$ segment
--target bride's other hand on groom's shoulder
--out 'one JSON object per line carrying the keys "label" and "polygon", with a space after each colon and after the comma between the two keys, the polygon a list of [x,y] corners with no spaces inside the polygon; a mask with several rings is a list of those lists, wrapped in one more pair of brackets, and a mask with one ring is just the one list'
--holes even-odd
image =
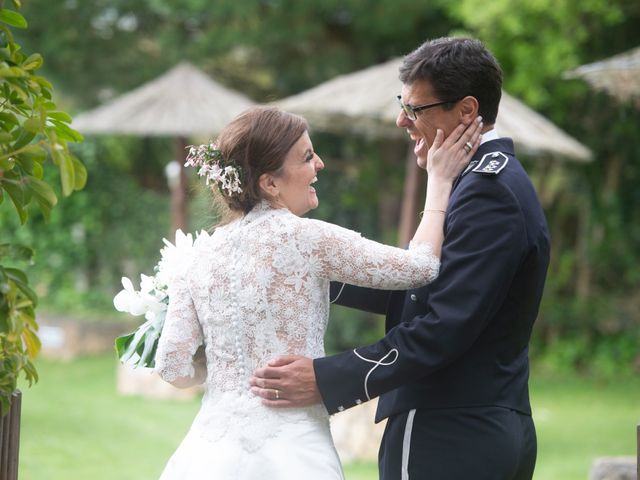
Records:
{"label": "bride's other hand on groom's shoulder", "polygon": [[304,407],[323,402],[316,383],[312,359],[297,355],[288,355],[279,357],[271,361],[265,366],[255,370],[253,376],[250,380],[251,390],[253,394],[262,398],[263,405],[271,407]]}

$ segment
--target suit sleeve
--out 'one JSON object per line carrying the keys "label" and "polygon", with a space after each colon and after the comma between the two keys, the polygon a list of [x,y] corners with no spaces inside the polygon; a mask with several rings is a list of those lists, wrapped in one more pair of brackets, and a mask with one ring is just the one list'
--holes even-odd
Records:
{"label": "suit sleeve", "polygon": [[390,291],[356,286],[339,282],[331,282],[330,287],[330,302],[339,305],[364,311],[377,314],[385,314],[389,300]]}
{"label": "suit sleeve", "polygon": [[343,410],[437,371],[463,354],[473,343],[503,303],[510,283],[523,257],[526,238],[524,222],[518,203],[511,191],[495,178],[473,178],[451,202],[447,217],[440,275],[430,286],[426,313],[412,318],[406,318],[377,343],[332,356],[314,360],[315,375],[325,405],[330,413]]}

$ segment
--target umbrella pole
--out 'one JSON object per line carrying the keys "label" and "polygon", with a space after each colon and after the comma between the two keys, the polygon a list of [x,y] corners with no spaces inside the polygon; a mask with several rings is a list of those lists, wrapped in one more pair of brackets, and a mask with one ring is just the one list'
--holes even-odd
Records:
{"label": "umbrella pole", "polygon": [[399,227],[399,246],[403,247],[407,246],[414,234],[418,223],[418,205],[419,197],[423,195],[426,183],[422,179],[422,173],[416,162],[416,158],[413,149],[413,144],[410,144],[408,150],[406,158],[405,179]]}
{"label": "umbrella pole", "polygon": [[177,137],[175,144],[175,157],[180,166],[177,184],[171,190],[171,222],[172,220],[171,234],[175,242],[175,233],[178,228],[187,233],[187,192],[186,169],[184,165],[186,156],[186,150],[187,142],[185,137]]}

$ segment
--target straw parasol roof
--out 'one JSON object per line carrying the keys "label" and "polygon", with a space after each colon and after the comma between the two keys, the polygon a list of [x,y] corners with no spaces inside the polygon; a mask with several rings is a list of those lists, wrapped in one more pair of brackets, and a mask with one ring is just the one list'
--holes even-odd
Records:
{"label": "straw parasol roof", "polygon": [[255,103],[244,95],[220,85],[189,63],[182,62],[163,75],[90,111],[79,114],[74,119],[72,126],[80,132],[88,134],[127,134],[153,136],[187,136],[218,133],[232,118]]}
{"label": "straw parasol roof", "polygon": [[218,84],[194,66],[183,62],[161,76],[90,111],[79,114],[73,119],[72,127],[85,134],[120,134],[150,136],[175,136],[175,155],[176,161],[175,168],[168,168],[166,172],[172,172],[169,184],[171,189],[172,231],[187,229],[187,189],[184,163],[186,154],[187,137],[205,135],[212,135],[218,132],[237,115],[254,104],[248,97]]}
{"label": "straw parasol roof", "polygon": [[[304,115],[314,127],[334,131],[349,131],[361,133],[368,136],[391,138],[406,138],[406,133],[394,125],[399,109],[395,98],[401,89],[401,83],[397,75],[402,59],[394,59],[356,72],[337,77],[299,94],[281,100],[275,103],[281,108]],[[589,149],[564,132],[547,119],[513,97],[503,92],[496,128],[501,135],[513,138],[522,152],[533,155],[543,154],[580,161],[588,161],[592,157]]]}
{"label": "straw parasol roof", "polygon": [[635,100],[636,104],[640,107],[640,46],[625,52],[601,61],[584,65],[563,74],[565,78],[582,78],[596,89],[605,91],[622,101]]}

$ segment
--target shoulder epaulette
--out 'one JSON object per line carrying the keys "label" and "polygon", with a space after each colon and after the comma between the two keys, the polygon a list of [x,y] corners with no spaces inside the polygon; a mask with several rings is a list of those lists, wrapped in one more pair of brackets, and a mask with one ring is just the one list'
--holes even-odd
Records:
{"label": "shoulder epaulette", "polygon": [[508,156],[501,152],[497,151],[496,152],[486,153],[471,171],[479,174],[496,175],[500,173],[506,166],[509,160]]}

